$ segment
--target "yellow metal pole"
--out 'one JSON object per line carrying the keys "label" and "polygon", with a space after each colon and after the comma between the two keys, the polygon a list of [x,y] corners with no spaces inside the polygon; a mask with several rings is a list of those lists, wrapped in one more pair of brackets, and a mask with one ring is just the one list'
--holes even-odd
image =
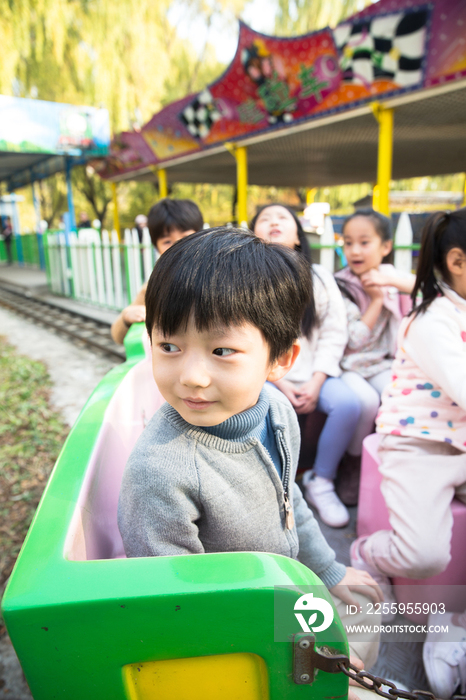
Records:
{"label": "yellow metal pole", "polygon": [[235,148],[235,154],[237,166],[237,210],[238,226],[247,225],[247,195],[248,177],[247,154],[247,148],[243,146]]}
{"label": "yellow metal pole", "polygon": [[117,193],[117,187],[115,182],[111,182],[112,191],[112,195],[114,211],[113,212],[114,224],[114,228],[117,233],[119,239],[121,242],[121,230],[120,226],[118,206]]}
{"label": "yellow metal pole", "polygon": [[374,115],[379,123],[378,157],[377,172],[377,180],[378,196],[375,197],[374,207],[383,214],[389,216],[389,189],[392,170],[393,136],[394,109],[388,109],[379,104],[373,106]]}
{"label": "yellow metal pole", "polygon": [[166,170],[166,169],[158,169],[158,174],[159,194],[160,198],[164,198],[168,196],[168,192]]}
{"label": "yellow metal pole", "polygon": [[377,211],[380,211],[380,192],[379,187],[377,184],[373,186],[373,190],[372,205],[373,209]]}

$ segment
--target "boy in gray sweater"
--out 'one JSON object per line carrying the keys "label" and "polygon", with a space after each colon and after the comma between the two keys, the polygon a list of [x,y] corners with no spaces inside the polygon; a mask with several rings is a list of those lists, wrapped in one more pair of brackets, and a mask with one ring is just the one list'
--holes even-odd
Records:
{"label": "boy in gray sweater", "polygon": [[[301,438],[296,415],[287,398],[266,381],[277,381],[290,370],[299,352],[300,323],[305,309],[312,305],[312,283],[308,262],[295,251],[269,244],[244,231],[220,228],[202,231],[176,243],[157,262],[146,290],[146,325],[152,342],[153,374],[160,393],[167,401],[149,422],[131,454],[124,473],[119,501],[118,522],[127,556],[132,557],[238,551],[270,552],[298,559],[320,577],[326,586],[345,603],[359,604],[352,591],[363,585],[374,603],[382,600],[381,591],[368,573],[349,568],[337,562],[295,480]],[[370,644],[369,658],[360,647],[351,651],[373,662],[375,644]]]}

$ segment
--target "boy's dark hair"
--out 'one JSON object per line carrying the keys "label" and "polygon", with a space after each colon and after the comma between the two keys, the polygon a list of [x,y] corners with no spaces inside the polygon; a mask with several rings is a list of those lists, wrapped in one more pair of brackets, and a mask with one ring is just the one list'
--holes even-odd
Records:
{"label": "boy's dark hair", "polygon": [[155,247],[157,241],[175,229],[177,229],[183,232],[190,230],[198,231],[202,229],[203,225],[203,217],[198,207],[193,201],[186,199],[177,199],[164,198],[152,207],[149,212],[147,224],[149,231],[152,243]]}
{"label": "boy's dark hair", "polygon": [[392,240],[393,236],[391,223],[390,219],[371,208],[357,209],[356,211],[344,220],[342,227],[342,234],[344,234],[344,230],[348,222],[357,217],[364,217],[369,219],[373,225],[377,233],[383,242]]}
{"label": "boy's dark hair", "polygon": [[[453,248],[460,248],[466,255],[466,207],[454,212],[443,211],[434,213],[427,221],[422,231],[421,242],[415,285],[411,295],[413,302],[413,309],[411,313],[415,316],[424,312],[436,297],[443,294],[438,282],[436,272],[447,284],[451,282],[449,271],[446,264],[446,258],[449,251]],[[422,302],[416,305],[418,293],[422,293]]]}
{"label": "boy's dark hair", "polygon": [[268,244],[244,230],[219,227],[199,232],[179,241],[168,249],[156,263],[146,289],[146,326],[150,336],[155,326],[167,337],[186,327],[192,313],[199,332],[217,327],[250,323],[261,331],[270,349],[270,363],[274,361],[290,348],[299,335],[302,315],[312,295],[312,287],[309,266],[302,256],[282,246]]}
{"label": "boy's dark hair", "polygon": [[[312,258],[310,245],[303,228],[295,212],[289,206],[279,203],[272,203],[261,206],[257,211],[250,223],[250,229],[254,231],[257,220],[261,213],[267,208],[274,206],[281,206],[289,212],[295,221],[297,228],[297,233],[300,244],[295,246],[295,250],[302,254],[311,267],[312,262]],[[315,328],[321,319],[317,319],[315,308],[314,297],[312,295],[308,306],[304,312],[301,324],[302,335],[309,338]],[[314,273],[311,269],[311,278]]]}

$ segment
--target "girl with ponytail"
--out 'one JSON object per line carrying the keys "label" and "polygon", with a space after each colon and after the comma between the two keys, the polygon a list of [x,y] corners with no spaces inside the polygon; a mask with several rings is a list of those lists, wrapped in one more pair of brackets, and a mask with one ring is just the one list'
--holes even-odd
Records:
{"label": "girl with ponytail", "polygon": [[379,449],[382,490],[390,515],[391,530],[380,531],[354,542],[351,549],[352,566],[368,571],[384,585],[389,584],[389,577],[429,578],[445,570],[449,562],[452,525],[451,502],[454,497],[466,502],[466,208],[455,212],[439,212],[430,217],[423,231],[418,269],[412,297],[414,308],[401,323],[392,379],[383,392],[381,408],[377,420],[377,430],[382,436]]}

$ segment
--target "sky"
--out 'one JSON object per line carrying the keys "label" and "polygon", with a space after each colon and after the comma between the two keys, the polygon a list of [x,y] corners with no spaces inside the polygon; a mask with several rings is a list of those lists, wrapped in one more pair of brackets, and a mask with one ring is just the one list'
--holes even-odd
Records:
{"label": "sky", "polygon": [[[233,19],[228,26],[220,22],[215,23],[209,34],[209,42],[214,46],[218,61],[227,64],[233,59],[237,45],[238,33],[238,26]],[[273,34],[275,14],[275,4],[273,0],[250,0],[240,18],[257,31]],[[183,38],[189,38],[196,49],[200,52],[204,46],[205,36],[205,27],[203,21],[180,20],[180,7],[173,4],[168,16],[171,22],[178,24],[179,35]]]}

